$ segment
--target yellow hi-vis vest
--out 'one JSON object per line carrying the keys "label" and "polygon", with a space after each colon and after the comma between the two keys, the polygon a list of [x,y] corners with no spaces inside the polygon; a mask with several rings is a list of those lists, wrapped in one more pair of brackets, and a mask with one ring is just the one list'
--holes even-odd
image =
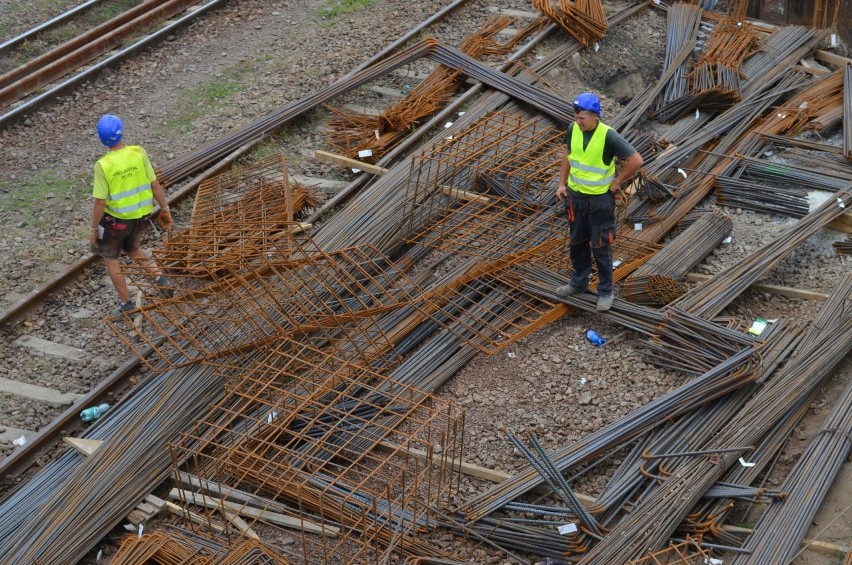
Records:
{"label": "yellow hi-vis vest", "polygon": [[111,151],[99,160],[109,189],[105,210],[107,214],[120,219],[137,219],[151,213],[153,209],[153,193],[150,182],[146,174],[144,160],[144,154],[140,146],[127,146],[117,151]]}
{"label": "yellow hi-vis vest", "polygon": [[576,123],[573,125],[568,160],[570,167],[570,174],[567,183],[572,190],[586,194],[596,195],[607,193],[615,176],[615,159],[607,166],[603,161],[603,153],[607,131],[612,129],[599,121],[597,127],[584,151],[583,146],[583,132]]}

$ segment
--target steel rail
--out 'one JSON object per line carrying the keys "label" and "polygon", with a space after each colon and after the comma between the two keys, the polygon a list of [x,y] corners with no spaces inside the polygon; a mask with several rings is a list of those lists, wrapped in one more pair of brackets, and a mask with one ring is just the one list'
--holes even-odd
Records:
{"label": "steel rail", "polygon": [[81,4],[70,9],[65,12],[50,19],[14,37],[7,40],[0,44],[0,56],[4,56],[10,51],[22,43],[54,27],[66,22],[87,9],[105,1],[106,0],[89,0]]}
{"label": "steel rail", "polygon": [[94,77],[102,70],[150,46],[157,41],[164,38],[187,25],[197,17],[222,4],[228,0],[212,0],[192,12],[183,16],[153,33],[139,40],[132,45],[113,54],[63,82],[9,110],[4,114],[0,115],[0,128],[8,126],[15,120],[43,105],[56,97]]}

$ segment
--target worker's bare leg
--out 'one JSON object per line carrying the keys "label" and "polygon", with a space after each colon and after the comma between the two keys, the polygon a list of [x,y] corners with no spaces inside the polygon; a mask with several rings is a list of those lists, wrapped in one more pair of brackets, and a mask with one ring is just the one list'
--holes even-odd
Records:
{"label": "worker's bare leg", "polygon": [[133,251],[126,253],[132,258],[145,268],[146,271],[151,277],[155,279],[163,274],[156,262],[150,257],[150,252],[142,248],[138,248]]}
{"label": "worker's bare leg", "polygon": [[121,267],[117,258],[113,259],[104,258],[104,262],[109,276],[121,303],[126,303],[129,299],[129,293],[125,277],[121,271]]}

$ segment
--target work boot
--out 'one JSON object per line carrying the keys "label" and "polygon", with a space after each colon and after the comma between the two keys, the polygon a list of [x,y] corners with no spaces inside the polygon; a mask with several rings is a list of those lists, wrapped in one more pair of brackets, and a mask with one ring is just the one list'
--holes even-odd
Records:
{"label": "work boot", "polygon": [[114,315],[119,315],[125,312],[133,311],[136,307],[134,301],[130,299],[123,303],[119,301],[119,305],[113,312]]}
{"label": "work boot", "polygon": [[576,287],[570,284],[566,284],[558,287],[555,290],[556,295],[562,298],[566,298],[573,295],[578,294],[585,291],[587,289],[583,288]]}
{"label": "work boot", "polygon": [[155,283],[160,287],[158,290],[161,295],[166,298],[171,298],[174,294],[174,286],[169,278],[164,275],[161,275],[155,279]]}
{"label": "work boot", "polygon": [[613,293],[608,294],[600,294],[597,301],[596,308],[597,311],[609,311],[613,303]]}

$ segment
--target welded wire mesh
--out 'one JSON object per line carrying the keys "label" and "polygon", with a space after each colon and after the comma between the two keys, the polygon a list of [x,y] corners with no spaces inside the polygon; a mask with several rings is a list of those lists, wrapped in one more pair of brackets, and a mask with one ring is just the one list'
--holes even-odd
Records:
{"label": "welded wire mesh", "polygon": [[[180,477],[179,461],[186,459],[187,467],[203,484],[210,483],[220,487],[197,511],[208,514],[219,506],[238,513],[244,504],[230,501],[234,487],[258,496],[257,500],[272,500],[288,504],[289,511],[275,503],[275,511],[319,527],[301,532],[301,543],[325,563],[385,563],[396,547],[417,532],[425,532],[435,525],[428,515],[429,507],[443,507],[458,485],[454,474],[435,464],[460,458],[463,416],[454,406],[388,378],[386,374],[365,369],[325,371],[310,358],[303,363],[317,368],[275,367],[273,362],[245,372],[230,386],[223,402],[211,409],[208,416],[172,446],[176,473]],[[423,460],[407,455],[409,447],[427,454]],[[195,497],[186,502],[199,503]]]}
{"label": "welded wire mesh", "polygon": [[644,557],[626,562],[625,565],[706,565],[711,562],[712,552],[708,549],[702,548],[701,543],[701,538],[687,538],[684,542],[672,543],[666,549],[658,551],[651,551]]}
{"label": "welded wire mesh", "polygon": [[[146,345],[153,348],[155,358],[165,362],[165,368],[202,361],[213,363],[235,353],[275,342],[280,336],[300,334],[332,327],[354,320],[373,320],[377,314],[419,300],[422,291],[417,284],[374,248],[368,245],[324,254],[310,239],[302,236],[298,239],[285,231],[282,240],[269,242],[271,250],[252,263],[220,264],[203,279],[192,279],[193,283],[207,282],[191,287],[185,277],[175,275],[173,295],[144,305],[137,310],[108,318],[106,322],[115,333],[150,366],[155,366],[142,355]],[[159,364],[156,370],[164,370],[164,364]]]}

